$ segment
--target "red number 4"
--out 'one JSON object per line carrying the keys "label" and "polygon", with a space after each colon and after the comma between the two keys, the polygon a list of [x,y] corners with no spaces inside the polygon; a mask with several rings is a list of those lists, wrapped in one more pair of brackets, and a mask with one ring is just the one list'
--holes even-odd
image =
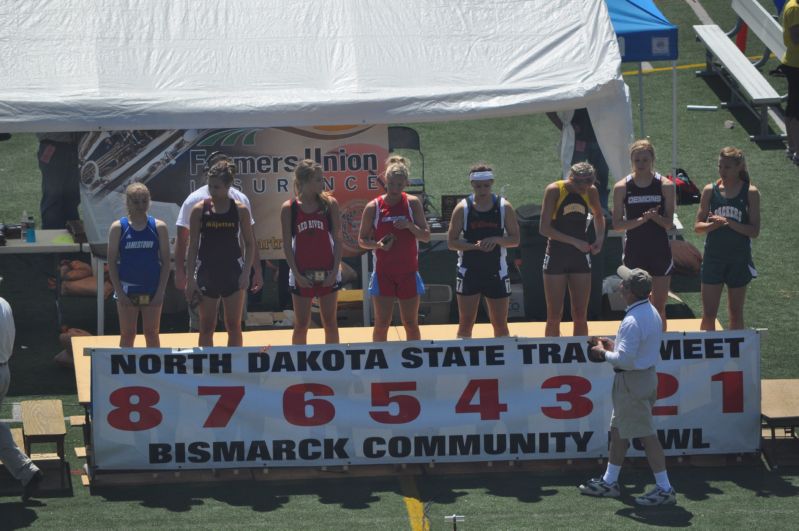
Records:
{"label": "red number 4", "polygon": [[[508,408],[507,404],[500,403],[499,398],[499,388],[497,379],[478,379],[469,381],[455,407],[456,413],[480,413],[480,420],[499,420],[501,412],[506,412]],[[472,403],[479,392],[479,401],[476,403]]]}

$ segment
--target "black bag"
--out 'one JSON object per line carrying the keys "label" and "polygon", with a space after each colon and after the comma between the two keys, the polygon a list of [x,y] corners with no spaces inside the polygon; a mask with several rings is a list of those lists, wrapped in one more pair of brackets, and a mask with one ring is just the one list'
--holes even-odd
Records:
{"label": "black bag", "polygon": [[688,176],[686,171],[681,168],[676,168],[676,177],[668,174],[668,178],[675,183],[677,203],[681,205],[698,204],[700,201],[701,192]]}

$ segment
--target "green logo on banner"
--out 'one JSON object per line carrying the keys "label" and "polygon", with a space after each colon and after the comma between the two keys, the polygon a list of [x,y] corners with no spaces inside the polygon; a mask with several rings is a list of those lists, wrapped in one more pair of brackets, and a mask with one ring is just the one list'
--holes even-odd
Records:
{"label": "green logo on banner", "polygon": [[198,143],[198,147],[221,146],[232,146],[236,145],[251,146],[255,144],[255,136],[259,129],[225,129],[213,133],[206,137]]}

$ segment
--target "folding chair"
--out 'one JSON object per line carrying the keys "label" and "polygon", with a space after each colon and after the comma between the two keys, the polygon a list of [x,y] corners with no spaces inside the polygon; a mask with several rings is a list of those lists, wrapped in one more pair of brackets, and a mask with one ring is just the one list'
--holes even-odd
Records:
{"label": "folding chair", "polygon": [[422,201],[424,209],[426,214],[432,212],[437,214],[437,209],[433,206],[432,202],[425,189],[425,166],[424,155],[421,150],[419,134],[415,129],[405,126],[388,126],[388,148],[390,152],[394,152],[398,149],[403,149],[417,152],[421,162],[421,177],[412,177],[409,181],[409,185],[405,192],[418,196]]}

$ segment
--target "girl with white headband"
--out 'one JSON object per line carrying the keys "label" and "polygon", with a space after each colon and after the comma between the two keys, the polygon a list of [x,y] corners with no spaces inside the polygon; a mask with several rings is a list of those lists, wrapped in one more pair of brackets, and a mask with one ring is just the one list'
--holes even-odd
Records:
{"label": "girl with white headband", "polygon": [[508,273],[506,249],[519,246],[519,225],[513,208],[507,200],[492,193],[494,176],[492,168],[484,164],[476,164],[470,169],[469,178],[473,193],[458,203],[453,211],[448,232],[448,248],[458,252],[456,287],[459,312],[458,338],[471,338],[481,296],[485,295],[489,315],[495,337],[508,336],[508,310],[511,288]]}
{"label": "girl with white headband", "polygon": [[392,320],[394,301],[399,300],[400,314],[407,340],[420,340],[418,317],[420,296],[425,290],[422,280],[418,273],[418,241],[430,241],[430,231],[426,221],[422,204],[419,198],[403,192],[409,181],[409,165],[405,157],[393,156],[388,159],[385,174],[385,185],[386,193],[369,202],[364,209],[359,232],[359,246],[373,251],[375,264],[368,290],[375,308],[374,341],[386,341],[389,326]]}
{"label": "girl with white headband", "polygon": [[[595,171],[591,163],[579,162],[572,166],[567,179],[554,182],[547,186],[543,200],[539,233],[549,239],[543,265],[544,290],[547,307],[546,336],[559,336],[565,295],[568,286],[574,337],[588,335],[587,310],[591,287],[591,256],[600,253],[605,233],[605,222],[598,191],[595,185]],[[592,245],[588,243],[587,223],[588,213],[592,213],[596,239]]]}

